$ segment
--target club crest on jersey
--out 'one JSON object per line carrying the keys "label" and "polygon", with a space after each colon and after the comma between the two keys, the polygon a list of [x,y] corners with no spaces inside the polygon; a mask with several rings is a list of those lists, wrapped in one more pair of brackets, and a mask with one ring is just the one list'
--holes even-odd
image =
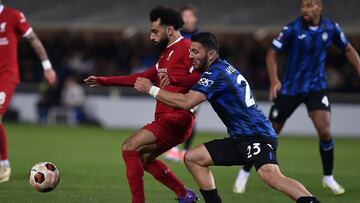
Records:
{"label": "club crest on jersey", "polygon": [[2,22],[1,24],[0,22],[0,32],[5,32],[6,26],[6,22]]}
{"label": "club crest on jersey", "polygon": [[201,78],[198,83],[200,85],[206,86],[206,87],[210,86],[215,82],[212,80],[207,79],[209,78]]}
{"label": "club crest on jersey", "polygon": [[327,32],[323,32],[322,37],[323,42],[327,41],[328,37],[328,36]]}

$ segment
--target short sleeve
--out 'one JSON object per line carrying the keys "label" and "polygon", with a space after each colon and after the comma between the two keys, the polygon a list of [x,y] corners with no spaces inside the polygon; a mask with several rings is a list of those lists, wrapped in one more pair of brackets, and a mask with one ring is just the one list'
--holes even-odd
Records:
{"label": "short sleeve", "polygon": [[292,32],[293,34],[291,27],[287,26],[285,26],[279,34],[277,38],[275,38],[272,42],[272,47],[276,52],[280,52],[286,48],[289,44],[292,38]]}
{"label": "short sleeve", "polygon": [[335,23],[334,34],[332,40],[332,41],[334,44],[336,46],[341,49],[343,49],[347,47],[349,43],[344,33],[340,27],[337,23]]}
{"label": "short sleeve", "polygon": [[31,26],[28,24],[25,15],[23,13],[18,11],[16,14],[15,23],[15,28],[19,35],[26,37],[30,34],[31,34],[32,30]]}
{"label": "short sleeve", "polygon": [[212,71],[207,71],[203,73],[200,79],[197,84],[195,84],[192,88],[193,91],[197,91],[202,93],[203,94],[208,98],[206,99],[211,99],[211,97],[224,88],[224,85],[222,81],[223,73],[219,71],[214,70]]}

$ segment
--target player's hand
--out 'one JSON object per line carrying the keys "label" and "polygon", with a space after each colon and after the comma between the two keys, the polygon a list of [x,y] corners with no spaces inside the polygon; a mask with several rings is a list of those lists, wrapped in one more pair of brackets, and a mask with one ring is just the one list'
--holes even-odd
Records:
{"label": "player's hand", "polygon": [[91,87],[95,87],[102,86],[101,81],[101,79],[104,77],[90,76],[89,77],[83,80],[87,85]]}
{"label": "player's hand", "polygon": [[148,94],[150,90],[150,89],[152,86],[152,84],[150,80],[146,78],[138,77],[135,82],[134,87],[137,91]]}
{"label": "player's hand", "polygon": [[56,75],[55,71],[51,68],[51,69],[44,70],[44,78],[46,79],[50,86],[54,86],[56,82]]}
{"label": "player's hand", "polygon": [[170,84],[170,81],[167,73],[161,73],[157,76],[159,76],[160,82],[160,88],[162,88]]}
{"label": "player's hand", "polygon": [[277,94],[280,89],[281,89],[281,85],[282,85],[280,81],[278,80],[273,83],[271,83],[269,93],[269,100],[272,101],[277,97]]}

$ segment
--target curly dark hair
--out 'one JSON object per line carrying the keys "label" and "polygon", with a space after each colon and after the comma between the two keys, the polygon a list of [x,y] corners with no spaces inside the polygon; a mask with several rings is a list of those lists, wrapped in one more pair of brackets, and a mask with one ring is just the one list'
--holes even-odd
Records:
{"label": "curly dark hair", "polygon": [[179,12],[174,9],[168,7],[162,6],[158,6],[154,8],[153,8],[150,13],[150,21],[153,22],[158,20],[159,18],[160,20],[160,24],[162,25],[173,26],[175,30],[178,30],[183,27],[184,23],[184,22]]}

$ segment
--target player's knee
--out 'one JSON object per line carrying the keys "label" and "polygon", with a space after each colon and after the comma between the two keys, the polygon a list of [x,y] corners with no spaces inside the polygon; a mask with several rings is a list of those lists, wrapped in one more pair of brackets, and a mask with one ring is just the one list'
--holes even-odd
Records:
{"label": "player's knee", "polygon": [[323,128],[318,130],[319,136],[321,140],[328,140],[332,137],[331,136],[330,128]]}
{"label": "player's knee", "polygon": [[282,180],[278,180],[281,178],[274,168],[275,167],[267,166],[263,166],[265,167],[260,168],[258,172],[262,180],[270,186],[277,189],[279,181],[281,181]]}
{"label": "player's knee", "polygon": [[132,150],[136,150],[136,146],[134,142],[128,139],[129,140],[125,140],[122,145],[122,151]]}

